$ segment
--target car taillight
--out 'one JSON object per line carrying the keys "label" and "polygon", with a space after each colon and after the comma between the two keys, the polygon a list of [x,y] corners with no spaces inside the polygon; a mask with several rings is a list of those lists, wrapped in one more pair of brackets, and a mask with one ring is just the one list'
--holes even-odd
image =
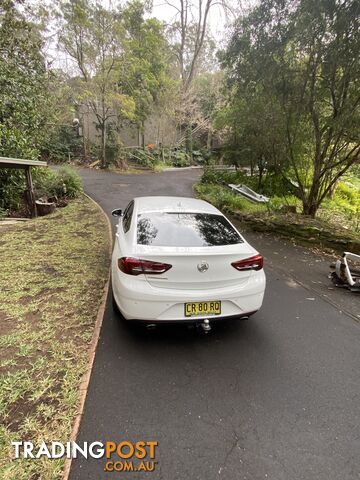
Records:
{"label": "car taillight", "polygon": [[256,255],[251,257],[231,263],[231,265],[235,268],[240,271],[255,270],[257,271],[262,269],[263,268],[264,260],[262,255]]}
{"label": "car taillight", "polygon": [[160,274],[164,273],[170,269],[172,265],[164,263],[145,260],[129,257],[123,257],[118,259],[118,266],[121,271],[125,273],[130,275],[151,274]]}

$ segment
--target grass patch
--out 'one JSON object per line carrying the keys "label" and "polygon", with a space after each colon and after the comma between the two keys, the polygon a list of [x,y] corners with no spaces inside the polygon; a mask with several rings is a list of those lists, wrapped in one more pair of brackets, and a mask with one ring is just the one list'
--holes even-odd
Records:
{"label": "grass patch", "polygon": [[[307,243],[319,245],[339,251],[349,250],[360,254],[360,246],[359,237],[355,227],[346,226],[346,217],[341,209],[341,204],[336,204],[337,211],[324,208],[319,212],[318,218],[314,219],[298,214],[301,210],[301,204],[299,199],[292,195],[281,197],[273,196],[268,204],[260,204],[254,203],[235,193],[225,186],[212,183],[197,183],[194,188],[197,196],[209,202],[249,227],[255,231],[276,233],[298,239],[303,243]],[[298,213],[292,213],[286,210],[287,205],[292,205],[296,207]]]}
{"label": "grass patch", "polygon": [[[243,212],[254,213],[264,213],[276,216],[287,211],[288,207],[296,208],[298,214],[302,213],[302,203],[296,194],[296,188],[284,178],[273,175],[265,175],[261,188],[258,187],[258,176],[246,176],[242,171],[216,171],[210,168],[205,171],[200,183],[196,187],[199,196],[207,200],[220,208],[226,208]],[[347,175],[338,184],[334,195],[324,200],[317,213],[317,219],[330,228],[343,229],[352,234],[357,234],[360,230],[360,179],[353,175]],[[271,198],[268,204],[256,204],[233,192],[228,187],[229,183],[243,183],[258,192]]]}
{"label": "grass patch", "polygon": [[195,184],[195,190],[199,197],[213,204],[220,209],[226,207],[228,207],[235,210],[251,212],[259,212],[266,211],[266,206],[262,204],[257,204],[250,201],[243,197],[232,192],[229,188],[220,185],[201,183]]}
{"label": "grass patch", "polygon": [[106,219],[93,202],[83,196],[70,203],[68,207],[56,211],[53,215],[36,219],[23,224],[1,228],[0,253],[1,263],[0,294],[0,477],[5,480],[60,479],[64,460],[12,460],[13,451],[10,444],[11,440],[27,439],[35,442],[59,440],[64,442],[68,441],[78,404],[78,389],[81,378],[86,370],[88,349],[98,308],[107,276],[109,263],[109,239]]}

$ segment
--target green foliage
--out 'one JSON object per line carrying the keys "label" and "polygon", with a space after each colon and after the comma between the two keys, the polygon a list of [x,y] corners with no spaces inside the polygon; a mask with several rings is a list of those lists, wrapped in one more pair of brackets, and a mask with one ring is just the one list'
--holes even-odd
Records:
{"label": "green foliage", "polygon": [[34,173],[33,177],[34,181],[34,186],[36,191],[37,197],[48,196],[55,196],[59,198],[63,197],[76,198],[83,190],[81,179],[76,170],[69,166],[63,166],[56,172],[49,169],[39,168],[34,169]]}
{"label": "green foliage", "polygon": [[346,201],[355,207],[360,206],[360,193],[356,189],[349,185],[343,182],[340,182],[336,189],[336,193],[335,194],[336,198],[340,198]]}
{"label": "green foliage", "polygon": [[227,107],[219,116],[218,120],[221,125],[228,128],[228,139],[230,154],[237,150],[237,155],[230,155],[231,161],[239,165],[246,161],[261,168],[270,166],[276,171],[287,171],[291,169],[298,183],[304,213],[313,216],[340,177],[360,160],[360,136],[358,126],[360,119],[359,93],[360,89],[360,3],[356,0],[345,2],[320,2],[316,0],[284,1],[270,0],[259,3],[236,22],[227,50],[220,55],[222,63],[227,72],[228,88],[230,101]]}
{"label": "green foliage", "polygon": [[60,168],[58,173],[59,183],[65,184],[65,196],[72,198],[77,197],[83,190],[82,182],[81,178],[74,168],[69,166],[65,166]]}
{"label": "green foliage", "polygon": [[134,121],[143,133],[144,127],[144,122],[149,115],[152,107],[173,83],[170,78],[166,59],[169,47],[165,37],[164,26],[158,19],[145,17],[147,8],[145,2],[138,0],[132,0],[126,4],[122,14],[125,35],[123,64],[118,78],[118,82],[122,92],[132,97],[135,103]]}
{"label": "green foliage", "polygon": [[211,168],[206,168],[201,178],[201,183],[214,184],[227,184],[231,183],[238,184],[244,182],[245,176],[242,172],[238,171],[218,170]]}
{"label": "green foliage", "polygon": [[209,119],[213,119],[218,111],[220,110],[222,100],[223,78],[223,72],[219,71],[215,72],[207,72],[200,75],[194,79],[194,86],[197,102],[199,104],[200,110],[204,118]]}
{"label": "green foliage", "polygon": [[346,220],[348,225],[355,231],[359,231],[360,227],[360,189],[352,185],[352,182],[357,180],[351,177],[347,183],[343,182],[339,183],[332,198],[327,198],[323,204],[322,217],[329,219],[337,219],[341,222],[342,218]]}
{"label": "green foliage", "polygon": [[0,168],[0,207],[4,211],[9,211],[19,210],[22,206],[24,202],[24,193],[26,186],[26,180],[25,175],[23,170],[11,169],[6,169]]}
{"label": "green foliage", "polygon": [[[143,149],[137,148],[130,151],[126,150],[124,151],[130,160],[143,166],[156,170],[161,170],[161,167],[185,167],[190,165],[190,159],[185,150],[179,149],[162,149],[158,147],[154,148],[149,148]],[[197,152],[197,158],[201,158],[201,152]]]}
{"label": "green foliage", "polygon": [[47,78],[44,58],[41,52],[42,43],[40,35],[36,26],[27,20],[18,8],[16,1],[4,0],[0,6],[0,143],[0,155],[18,158],[37,158],[43,138],[46,119],[47,85]]}
{"label": "green foliage", "polygon": [[275,195],[271,196],[268,206],[269,210],[273,212],[283,212],[285,207],[285,210],[287,206],[294,206],[297,208],[297,212],[301,212],[301,203],[298,197],[294,196],[296,195],[286,194],[288,195],[280,195],[282,196]]}
{"label": "green foliage", "polygon": [[274,196],[283,197],[287,195],[292,195],[296,193],[296,188],[283,176],[269,173],[265,174],[260,185],[259,184],[259,178],[257,175],[249,176],[240,170],[232,171],[234,170],[228,170],[218,171],[210,167],[205,169],[204,173],[201,179],[201,183],[220,184],[227,185],[231,183],[234,184],[245,184],[259,193],[268,196]]}
{"label": "green foliage", "polygon": [[205,198],[219,208],[229,208],[234,211],[238,210],[247,213],[278,212],[288,205],[300,206],[300,201],[296,196],[292,195],[280,196],[276,195],[272,196],[268,204],[254,203],[244,197],[233,192],[227,187],[225,185],[211,184],[205,184],[201,183],[197,185],[197,190],[201,197]]}
{"label": "green foliage", "polygon": [[77,101],[83,105],[87,105],[95,116],[97,124],[101,134],[101,158],[103,168],[107,165],[106,154],[107,128],[108,124],[115,124],[124,119],[132,120],[134,116],[135,104],[133,97],[123,92],[118,84],[118,76],[121,69],[126,41],[123,21],[119,11],[116,7],[104,8],[100,2],[80,0],[61,0],[59,16],[61,27],[60,43],[66,52],[76,63],[79,73],[75,88]]}
{"label": "green foliage", "polygon": [[182,150],[175,150],[171,152],[170,160],[171,164],[175,167],[185,167],[190,165],[190,159],[186,151]]}
{"label": "green foliage", "polygon": [[8,210],[5,209],[0,207],[0,219],[3,218],[7,217],[8,215]]}
{"label": "green foliage", "polygon": [[234,193],[229,189],[220,185],[199,183],[196,188],[199,195],[220,209],[225,208],[229,208],[233,210],[237,210],[251,213],[268,211],[264,204],[257,204],[252,202],[241,196]]}
{"label": "green foliage", "polygon": [[[275,214],[278,212],[282,213],[287,206],[295,206],[299,213],[301,206],[301,202],[298,196],[293,193],[298,190],[284,177],[272,174],[266,175],[261,188],[255,188],[258,184],[258,176],[246,176],[242,171],[217,171],[207,167],[197,187],[199,194],[220,208],[227,208],[252,213],[269,211]],[[338,184],[334,195],[325,199],[319,211],[319,216],[331,224],[341,225],[358,233],[360,226],[360,185],[356,187],[357,177],[348,177],[346,181]],[[246,185],[258,192],[270,197],[269,203],[265,205],[255,204],[234,193],[226,186],[230,183]]]}
{"label": "green foliage", "polygon": [[140,165],[153,169],[154,169],[156,165],[160,162],[160,160],[159,156],[155,153],[155,154],[149,150],[136,149],[133,151],[128,153],[129,158],[134,161]]}
{"label": "green foliage", "polygon": [[65,459],[40,459],[34,462],[21,458],[14,462],[11,442],[19,438],[30,438],[37,444],[54,438],[65,443],[70,436],[74,420],[77,416],[80,383],[88,365],[88,347],[92,337],[97,314],[109,268],[109,241],[107,220],[97,206],[87,198],[83,197],[50,216],[38,218],[30,222],[13,225],[1,230],[0,254],[1,262],[0,289],[0,316],[2,328],[0,334],[0,413],[1,417],[0,436],[0,475],[3,480],[27,480],[32,479],[53,480],[61,478]]}
{"label": "green foliage", "polygon": [[111,127],[107,129],[106,155],[107,163],[110,165],[116,165],[118,162],[122,154],[122,144],[119,131],[113,124]]}
{"label": "green foliage", "polygon": [[[55,196],[59,198],[63,197],[74,198],[78,196],[83,190],[81,178],[74,169],[68,166],[64,166],[55,172],[47,168],[37,167],[32,169],[32,173],[35,192],[37,198]],[[7,169],[0,169],[0,206],[3,215],[11,211],[20,211],[24,206],[24,192],[26,188],[26,180],[23,170]]]}
{"label": "green foliage", "polygon": [[42,157],[53,163],[63,163],[69,161],[75,156],[79,156],[82,149],[82,139],[77,136],[76,132],[72,126],[61,125],[52,130],[43,145],[41,153]]}
{"label": "green foliage", "polygon": [[97,126],[101,134],[101,146],[100,155],[103,167],[116,161],[120,151],[121,143],[112,134],[121,127],[124,120],[135,123],[143,135],[144,124],[152,108],[165,94],[169,86],[173,83],[170,79],[166,57],[167,44],[164,33],[164,24],[153,18],[146,18],[147,8],[146,2],[135,0],[128,2],[122,9],[115,7],[104,8],[99,2],[79,0],[61,0],[59,16],[61,27],[60,42],[64,49],[76,62],[80,75],[74,89],[77,101],[88,106],[96,118]]}

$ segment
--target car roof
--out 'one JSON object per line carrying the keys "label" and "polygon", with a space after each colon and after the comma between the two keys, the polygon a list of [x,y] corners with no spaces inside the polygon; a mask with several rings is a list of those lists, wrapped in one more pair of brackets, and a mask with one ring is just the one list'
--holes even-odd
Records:
{"label": "car roof", "polygon": [[147,212],[185,212],[198,213],[221,214],[221,212],[212,205],[205,201],[198,199],[186,197],[164,196],[149,196],[147,197],[138,197],[134,199],[137,211],[139,214]]}

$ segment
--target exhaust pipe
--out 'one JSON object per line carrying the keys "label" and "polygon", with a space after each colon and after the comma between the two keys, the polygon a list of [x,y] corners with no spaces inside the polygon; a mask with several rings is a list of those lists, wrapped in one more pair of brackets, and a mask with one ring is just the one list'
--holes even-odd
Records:
{"label": "exhaust pipe", "polygon": [[146,329],[148,330],[152,330],[156,329],[156,324],[152,323],[153,324],[149,323],[151,324],[146,324]]}

